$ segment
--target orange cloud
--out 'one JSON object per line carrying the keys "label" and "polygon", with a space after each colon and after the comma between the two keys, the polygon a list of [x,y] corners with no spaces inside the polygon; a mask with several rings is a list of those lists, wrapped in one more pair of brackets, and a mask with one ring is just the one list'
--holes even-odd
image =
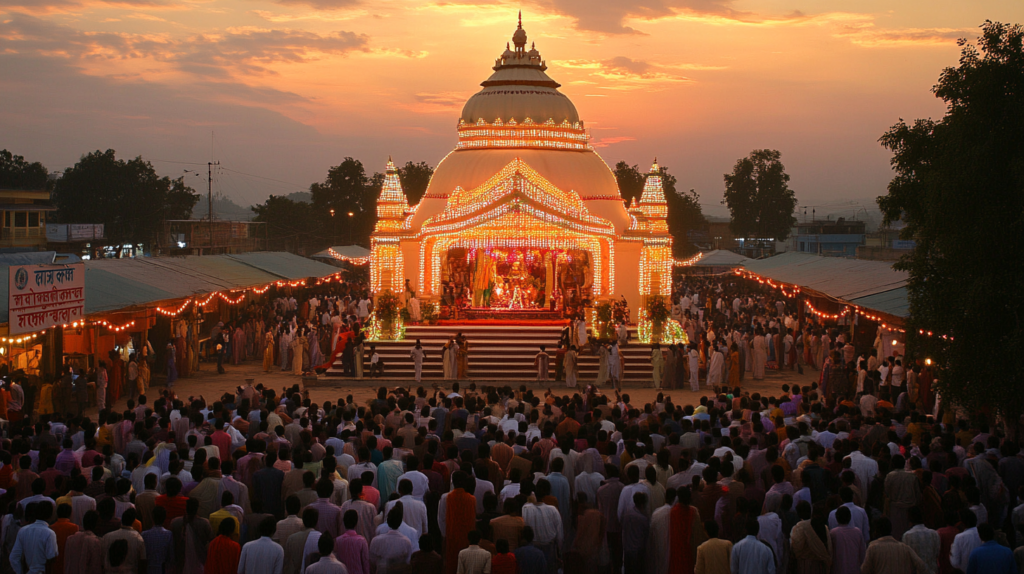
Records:
{"label": "orange cloud", "polygon": [[591,145],[596,148],[604,148],[619,143],[630,141],[636,141],[636,137],[626,136],[617,136],[615,137],[601,138],[591,141]]}

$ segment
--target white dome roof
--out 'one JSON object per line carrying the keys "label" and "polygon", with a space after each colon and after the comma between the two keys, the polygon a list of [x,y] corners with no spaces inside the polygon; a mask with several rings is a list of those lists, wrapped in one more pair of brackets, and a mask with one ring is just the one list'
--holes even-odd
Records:
{"label": "white dome roof", "polygon": [[[568,149],[553,148],[482,146],[478,148],[457,149],[441,161],[435,169],[425,194],[411,220],[412,229],[419,229],[423,222],[444,210],[449,196],[458,186],[467,191],[479,187],[517,158],[521,160],[552,184],[567,192],[574,191],[583,199],[590,213],[611,222],[620,235],[630,226],[630,219],[623,204],[614,173],[600,156],[585,143],[580,146]],[[517,47],[511,58],[505,54],[495,62],[494,72],[482,85],[483,89],[468,100],[462,112],[461,122],[476,124],[481,120],[493,129],[495,124],[507,126],[512,119],[521,127],[528,118],[536,125],[552,120],[557,127],[567,121],[573,132],[584,133],[575,107],[568,97],[558,91],[559,85],[545,73],[546,67],[535,50],[525,51],[525,38],[517,38]],[[472,125],[463,127],[472,132]]]}
{"label": "white dome roof", "polygon": [[513,119],[520,123],[529,118],[535,123],[543,123],[552,119],[557,125],[567,120],[571,125],[579,121],[577,110],[568,97],[558,91],[559,84],[546,75],[546,66],[536,49],[525,51],[526,33],[520,26],[515,35],[516,47],[513,53],[508,48],[496,62],[493,74],[481,84],[484,88],[468,100],[462,111],[461,120],[467,123],[476,123],[481,120],[487,123],[493,123],[497,120],[506,123]]}

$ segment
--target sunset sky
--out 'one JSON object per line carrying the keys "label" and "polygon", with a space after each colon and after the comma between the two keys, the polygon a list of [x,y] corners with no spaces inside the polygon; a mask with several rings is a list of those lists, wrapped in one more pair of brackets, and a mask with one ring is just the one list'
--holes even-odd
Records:
{"label": "sunset sky", "polygon": [[[398,162],[425,160],[433,166],[456,144],[455,124],[464,101],[477,91],[514,30],[517,10],[522,10],[525,29],[591,131],[594,145],[609,164],[622,159],[646,167],[654,156],[680,179],[680,187],[697,189],[707,213],[722,215],[723,173],[753,148],[778,148],[801,204],[848,216],[883,192],[890,177],[889,155],[876,141],[898,118],[940,117],[944,108],[929,92],[943,67],[957,64],[957,37],[975,38],[983,21],[1024,22],[1024,3],[1018,1],[887,0],[540,0],[523,2],[376,0],[0,0],[0,146],[61,171],[90,150],[114,148],[122,157],[141,155],[173,178],[212,159],[223,163],[218,189],[243,206],[306,188],[348,155],[363,161],[369,171],[382,170],[389,154]],[[205,180],[188,180],[205,191]]]}

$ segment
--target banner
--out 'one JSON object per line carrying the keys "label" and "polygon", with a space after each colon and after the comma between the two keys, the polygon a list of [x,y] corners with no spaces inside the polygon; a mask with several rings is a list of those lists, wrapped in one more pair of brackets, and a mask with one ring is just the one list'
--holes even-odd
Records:
{"label": "banner", "polygon": [[52,327],[67,324],[84,319],[85,285],[85,270],[84,263],[67,265],[28,265],[10,266],[9,271],[9,332],[14,335],[38,331]]}

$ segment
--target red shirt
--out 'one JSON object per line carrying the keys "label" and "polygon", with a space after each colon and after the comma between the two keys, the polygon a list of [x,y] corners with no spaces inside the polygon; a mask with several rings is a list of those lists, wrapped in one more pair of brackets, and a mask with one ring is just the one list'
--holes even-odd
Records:
{"label": "red shirt", "polygon": [[205,569],[205,574],[236,574],[238,570],[238,566],[241,548],[239,544],[227,536],[219,535],[209,544]]}
{"label": "red shirt", "polygon": [[507,553],[503,554],[499,553],[492,556],[491,574],[517,574],[518,569],[515,555],[511,553]]}
{"label": "red shirt", "polygon": [[222,463],[225,460],[231,460],[231,436],[222,430],[216,430],[211,436],[212,444],[218,447],[220,454],[219,458]]}
{"label": "red shirt", "polygon": [[155,505],[165,508],[167,515],[166,520],[168,524],[175,518],[184,516],[186,505],[188,498],[179,494],[177,497],[170,497],[166,495],[160,495],[156,498]]}

